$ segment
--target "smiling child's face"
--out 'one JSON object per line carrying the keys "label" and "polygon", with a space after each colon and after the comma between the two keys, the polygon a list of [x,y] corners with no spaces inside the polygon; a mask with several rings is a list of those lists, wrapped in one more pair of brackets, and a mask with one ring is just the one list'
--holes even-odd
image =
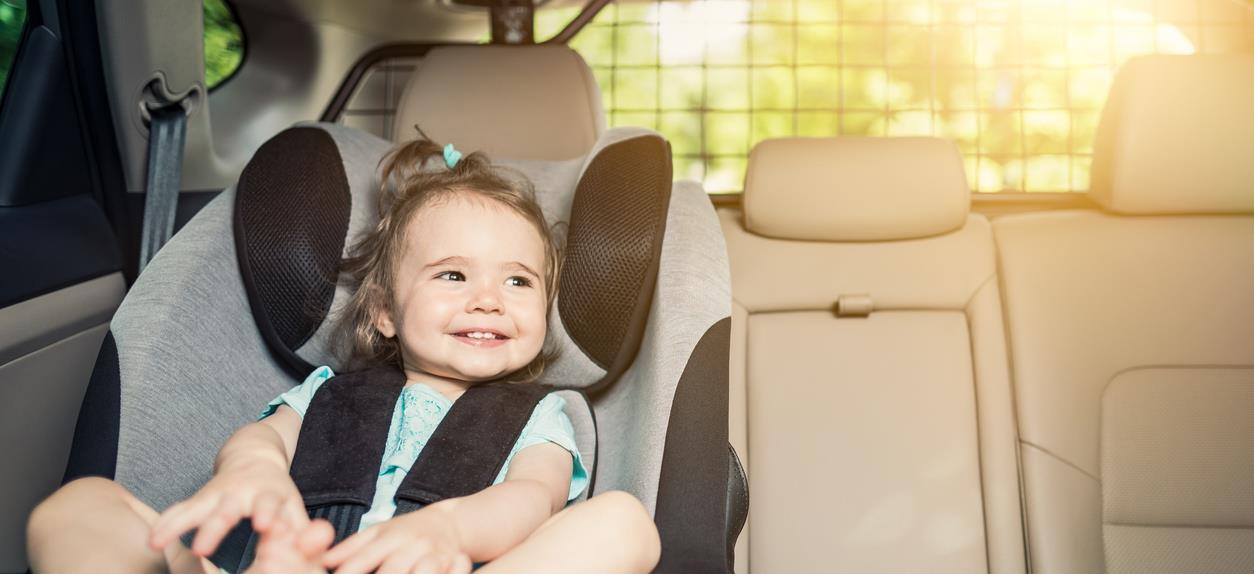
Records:
{"label": "smiling child's face", "polygon": [[470,382],[495,379],[528,365],[540,352],[546,333],[546,300],[544,280],[545,248],[538,231],[526,219],[496,202],[464,193],[458,193],[421,208],[408,224],[407,235],[394,280],[391,315],[376,317],[376,327],[387,337],[397,336],[406,370]]}

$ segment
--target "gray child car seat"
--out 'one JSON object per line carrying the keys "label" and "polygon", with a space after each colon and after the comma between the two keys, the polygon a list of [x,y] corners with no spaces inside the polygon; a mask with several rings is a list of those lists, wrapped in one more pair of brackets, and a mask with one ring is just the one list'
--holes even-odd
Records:
{"label": "gray child car seat", "polygon": [[[262,405],[322,364],[340,367],[330,346],[334,310],[349,294],[334,282],[338,261],[376,219],[377,165],[392,143],[353,129],[331,124],[305,124],[276,135],[255,154],[238,181],[210,203],[165,246],[134,285],[112,321],[80,412],[65,480],[92,474],[113,478],[157,510],[192,494],[209,477],[216,451],[234,429],[255,419]],[[549,222],[568,222],[559,295],[550,318],[549,344],[561,351],[541,382],[562,387],[582,454],[592,470],[591,494],[618,488],[633,493],[653,513],[664,543],[660,572],[729,572],[733,544],[748,508],[743,472],[727,444],[727,383],[730,293],[726,252],[712,205],[698,184],[672,181],[669,144],[658,134],[636,128],[605,131],[587,156],[564,161],[499,161],[530,177]]]}

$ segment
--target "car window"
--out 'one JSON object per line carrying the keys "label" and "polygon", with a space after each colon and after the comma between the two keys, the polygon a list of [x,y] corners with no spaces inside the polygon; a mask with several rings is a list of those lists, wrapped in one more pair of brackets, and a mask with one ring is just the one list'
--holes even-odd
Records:
{"label": "car window", "polygon": [[26,15],[25,0],[0,0],[0,94],[3,94],[20,39]]}
{"label": "car window", "polygon": [[213,89],[229,79],[238,69],[242,62],[244,54],[244,39],[243,32],[234,12],[225,0],[203,0],[204,24],[204,48],[206,84],[208,89]]}
{"label": "car window", "polygon": [[[676,177],[699,180],[711,194],[737,194],[742,188],[749,149],[765,138],[797,136],[936,136],[956,142],[962,151],[970,187],[975,192],[1086,192],[1098,119],[1116,69],[1132,57],[1145,54],[1254,52],[1254,4],[1242,0],[839,0],[636,0],[610,3],[568,42],[593,67],[611,126],[643,126],[658,130],[672,142]],[[418,58],[387,58],[371,64],[336,121],[388,138],[400,91]],[[555,36],[583,9],[576,2],[536,12],[535,39],[542,42]]]}
{"label": "car window", "polygon": [[[673,144],[676,177],[700,180],[711,193],[734,193],[741,190],[749,149],[764,138],[791,136],[866,136],[933,135],[957,142],[964,154],[971,188],[979,192],[1019,191],[1058,192],[1087,190],[1096,124],[1115,70],[1130,57],[1143,54],[1254,51],[1254,13],[1249,4],[1233,0],[1181,0],[1169,3],[1128,0],[958,0],[744,0],[668,1],[611,3],[569,42],[594,68],[611,126],[646,126],[662,132]],[[535,29],[538,42],[553,36],[574,16],[579,7],[539,10]]]}

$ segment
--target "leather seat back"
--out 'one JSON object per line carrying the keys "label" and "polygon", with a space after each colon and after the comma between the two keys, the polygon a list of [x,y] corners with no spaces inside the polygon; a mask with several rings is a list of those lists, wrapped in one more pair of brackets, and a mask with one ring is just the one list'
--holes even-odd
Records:
{"label": "leather seat back", "polygon": [[1131,61],[1117,77],[1099,128],[1091,194],[1103,209],[1006,216],[995,221],[1018,410],[1031,563],[1036,573],[1254,572],[1254,306],[1254,77],[1254,56],[1158,56]]}
{"label": "leather seat back", "polygon": [[726,210],[720,214],[731,260],[733,293],[732,436],[747,462],[752,490],[750,524],[742,538],[752,570],[760,572],[1022,572],[1024,566],[1011,404],[991,228],[984,216],[968,214],[969,193],[958,150],[952,143],[932,138],[779,139],[761,143],[751,154],[742,213]]}

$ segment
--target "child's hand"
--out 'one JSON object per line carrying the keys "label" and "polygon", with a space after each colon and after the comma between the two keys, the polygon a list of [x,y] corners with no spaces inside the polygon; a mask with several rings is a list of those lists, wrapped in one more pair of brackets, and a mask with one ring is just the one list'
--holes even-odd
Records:
{"label": "child's hand", "polygon": [[266,532],[260,535],[255,560],[245,574],[325,574],[326,570],[321,566],[322,558],[334,539],[334,531],[329,522],[320,519],[309,522],[303,529],[298,531],[292,530],[281,522],[275,524]]}
{"label": "child's hand", "polygon": [[153,548],[163,548],[182,534],[194,528],[199,529],[190,547],[193,553],[203,557],[212,554],[226,534],[243,518],[251,517],[253,529],[262,534],[279,523],[293,532],[302,530],[309,522],[299,491],[283,466],[264,460],[253,460],[223,468],[203,487],[189,499],[171,506],[161,514],[151,531],[150,544]]}
{"label": "child's hand", "polygon": [[376,571],[383,573],[453,574],[469,574],[472,565],[468,556],[461,551],[454,524],[443,511],[429,509],[400,516],[358,532],[327,552],[322,563],[325,567],[336,568],[336,574],[363,574]]}

